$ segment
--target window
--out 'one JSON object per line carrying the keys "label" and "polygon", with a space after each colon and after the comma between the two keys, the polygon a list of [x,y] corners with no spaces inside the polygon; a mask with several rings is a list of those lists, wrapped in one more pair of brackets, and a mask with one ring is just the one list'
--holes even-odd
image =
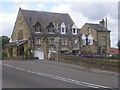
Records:
{"label": "window", "polygon": [[78,48],[78,44],[79,44],[78,42],[78,38],[76,38],[75,40],[74,38],[74,43],[73,47],[76,48]]}
{"label": "window", "polygon": [[36,46],[40,46],[41,44],[41,38],[36,38],[35,41]]}
{"label": "window", "polygon": [[72,27],[72,32],[73,34],[77,34],[77,27],[74,23]]}
{"label": "window", "polygon": [[66,34],[66,27],[64,23],[62,23],[60,27],[61,27],[61,34]]}
{"label": "window", "polygon": [[53,27],[49,27],[48,30],[49,33],[52,34],[53,34],[55,30],[54,29]]}
{"label": "window", "polygon": [[89,33],[88,39],[88,43],[89,45],[93,45],[93,36],[90,34]]}
{"label": "window", "polygon": [[103,46],[106,46],[106,38],[104,34],[102,37],[102,40]]}
{"label": "window", "polygon": [[48,40],[50,41],[49,42],[50,46],[54,46],[54,39],[52,38]]}
{"label": "window", "polygon": [[67,40],[66,39],[62,39],[61,41],[62,45],[67,45]]}
{"label": "window", "polygon": [[73,28],[73,33],[76,33],[75,28]]}
{"label": "window", "polygon": [[35,28],[35,32],[38,33],[42,32],[41,31],[41,26],[37,25]]}
{"label": "window", "polygon": [[83,33],[82,35],[82,44],[85,45],[86,45],[86,37]]}
{"label": "window", "polygon": [[62,33],[64,33],[64,28],[62,28]]}

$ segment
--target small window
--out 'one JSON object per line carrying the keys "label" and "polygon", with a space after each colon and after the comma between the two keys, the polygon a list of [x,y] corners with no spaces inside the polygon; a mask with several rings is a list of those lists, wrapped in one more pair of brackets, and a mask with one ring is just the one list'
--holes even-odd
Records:
{"label": "small window", "polygon": [[66,34],[66,27],[64,23],[62,23],[60,27],[61,31],[61,34]]}
{"label": "small window", "polygon": [[66,39],[62,39],[61,41],[62,45],[67,45],[67,40]]}
{"label": "small window", "polygon": [[52,38],[48,40],[50,41],[49,42],[50,46],[54,46],[54,39]]}
{"label": "small window", "polygon": [[42,26],[38,25],[36,26],[35,27],[35,31],[36,33],[40,33],[42,30],[41,31],[41,27]]}
{"label": "small window", "polygon": [[48,32],[53,34],[55,30],[53,29],[55,28],[49,27],[48,30]]}
{"label": "small window", "polygon": [[73,28],[73,33],[77,33],[76,32],[75,30],[77,29]]}
{"label": "small window", "polygon": [[64,28],[62,28],[62,32],[64,33]]}
{"label": "small window", "polygon": [[41,44],[41,38],[36,38],[38,39],[35,39],[36,46],[40,46]]}

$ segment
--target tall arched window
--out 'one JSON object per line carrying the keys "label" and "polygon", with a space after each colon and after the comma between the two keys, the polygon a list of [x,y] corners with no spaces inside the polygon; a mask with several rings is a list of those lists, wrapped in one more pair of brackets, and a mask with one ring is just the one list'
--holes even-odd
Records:
{"label": "tall arched window", "polygon": [[85,45],[86,45],[86,37],[83,33],[82,35],[82,44]]}
{"label": "tall arched window", "polygon": [[88,37],[89,45],[93,45],[93,37],[90,33]]}

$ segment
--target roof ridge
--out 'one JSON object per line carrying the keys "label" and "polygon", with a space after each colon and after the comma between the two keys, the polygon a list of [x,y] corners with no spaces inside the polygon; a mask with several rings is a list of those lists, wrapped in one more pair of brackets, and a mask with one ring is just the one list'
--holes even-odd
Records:
{"label": "roof ridge", "polygon": [[34,10],[22,9],[21,10],[21,11],[25,11],[38,12],[48,13],[55,14],[59,14],[66,15],[70,15],[67,13],[62,13],[54,12],[44,11]]}
{"label": "roof ridge", "polygon": [[98,25],[100,24],[92,23],[85,23],[87,24]]}

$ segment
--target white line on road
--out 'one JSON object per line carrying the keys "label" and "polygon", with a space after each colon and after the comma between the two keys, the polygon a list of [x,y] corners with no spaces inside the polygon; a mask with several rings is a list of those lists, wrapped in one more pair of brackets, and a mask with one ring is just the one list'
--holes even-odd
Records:
{"label": "white line on road", "polygon": [[42,76],[51,78],[62,81],[71,83],[79,85],[81,85],[93,88],[106,88],[110,89],[110,87],[100,85],[94,84],[89,83],[81,81],[70,79],[58,76],[45,73],[35,71],[35,72],[30,70],[26,70],[21,68],[10,65],[6,64],[2,64],[5,66],[13,68],[24,71],[34,74]]}

